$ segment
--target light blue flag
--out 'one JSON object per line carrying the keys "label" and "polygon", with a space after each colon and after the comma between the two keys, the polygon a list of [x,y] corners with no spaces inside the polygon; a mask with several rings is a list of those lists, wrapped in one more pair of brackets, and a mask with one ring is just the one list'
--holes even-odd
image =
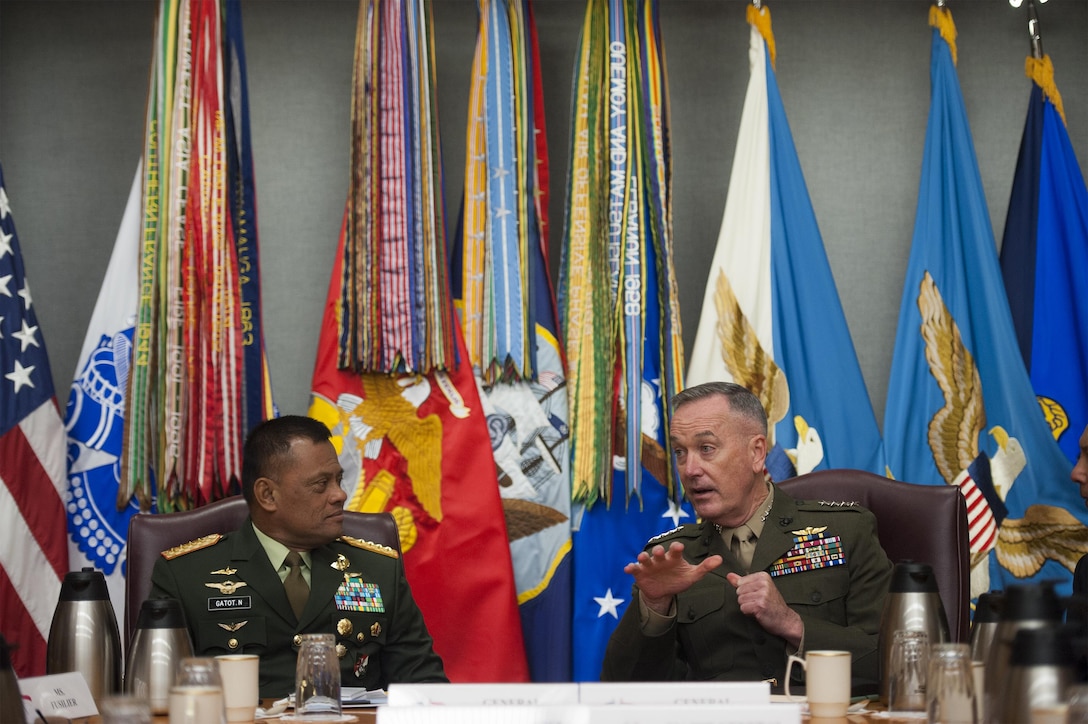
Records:
{"label": "light blue flag", "polygon": [[759,396],[767,410],[774,440],[767,466],[774,480],[825,468],[856,468],[884,474],[885,468],[880,436],[807,190],[767,48],[770,44],[770,10],[749,8],[751,73],[719,240],[709,276],[686,385],[726,379],[742,384]]}
{"label": "light blue flag", "polygon": [[971,536],[972,596],[1010,584],[1045,579],[1058,581],[1058,591],[1070,589],[1071,571],[1084,546],[1086,513],[1069,481],[1070,465],[1053,438],[1038,405],[1020,355],[997,260],[995,244],[955,66],[954,26],[948,9],[932,7],[929,22],[934,26],[931,65],[931,100],[914,234],[902,299],[886,407],[884,439],[892,476],[914,483],[959,485],[967,500]]}

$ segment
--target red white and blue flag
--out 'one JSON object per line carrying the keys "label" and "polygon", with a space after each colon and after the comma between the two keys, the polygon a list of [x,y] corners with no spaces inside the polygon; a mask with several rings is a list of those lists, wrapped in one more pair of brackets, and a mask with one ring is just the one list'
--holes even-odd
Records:
{"label": "red white and blue flag", "polygon": [[68,562],[63,502],[65,473],[64,436],[43,336],[39,327],[1,168],[0,171],[0,632],[8,643],[16,645],[11,658],[18,677],[40,676],[45,673],[48,634]]}

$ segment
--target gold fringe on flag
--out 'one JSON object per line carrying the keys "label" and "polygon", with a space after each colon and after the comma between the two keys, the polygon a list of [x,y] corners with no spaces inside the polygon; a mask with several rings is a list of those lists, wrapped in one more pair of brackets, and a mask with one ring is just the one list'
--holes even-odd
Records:
{"label": "gold fringe on flag", "polygon": [[771,15],[768,7],[762,6],[757,8],[754,4],[748,4],[746,14],[747,22],[758,30],[766,45],[766,49],[771,61],[773,69],[776,63],[776,47],[771,25]]}
{"label": "gold fringe on flag", "polygon": [[1032,56],[1027,56],[1025,64],[1025,73],[1035,84],[1039,86],[1043,93],[1051,102],[1063,120],[1063,124],[1067,125],[1062,99],[1054,79],[1054,69],[1049,55],[1045,55],[1041,58],[1036,58]]}
{"label": "gold fringe on flag", "polygon": [[950,10],[946,7],[941,7],[937,5],[930,6],[929,17],[929,25],[937,29],[950,48],[953,64],[956,65],[958,57],[956,41],[957,33],[955,25]]}

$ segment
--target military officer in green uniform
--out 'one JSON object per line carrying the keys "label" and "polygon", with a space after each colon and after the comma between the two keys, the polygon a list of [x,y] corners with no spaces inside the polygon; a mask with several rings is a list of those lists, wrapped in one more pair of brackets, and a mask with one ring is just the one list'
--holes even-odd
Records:
{"label": "military officer in green uniform", "polygon": [[335,633],[343,685],[383,690],[391,682],[443,682],[448,681],[420,612],[412,596],[398,552],[368,541],[341,536],[346,496],[340,484],[343,474],[326,425],[307,417],[287,416],[263,422],[246,439],[243,464],[243,494],[250,508],[250,517],[237,531],[202,538],[164,552],[152,571],[152,597],[174,597],[182,602],[197,655],[252,653],[260,655],[260,696],[280,698],[294,691],[296,659],[302,633]]}
{"label": "military officer in green uniform", "polygon": [[[670,437],[685,492],[701,520],[654,538],[625,570],[636,579],[632,600],[610,640],[603,663],[602,680],[769,680],[776,691],[782,690],[788,654],[820,649],[851,651],[855,691],[875,691],[879,681],[877,648],[880,618],[893,567],[878,542],[873,513],[854,505],[798,501],[775,488],[764,475],[767,421],[763,406],[751,392],[733,383],[713,382],[687,389],[674,396]],[[804,671],[794,666],[795,678]]]}

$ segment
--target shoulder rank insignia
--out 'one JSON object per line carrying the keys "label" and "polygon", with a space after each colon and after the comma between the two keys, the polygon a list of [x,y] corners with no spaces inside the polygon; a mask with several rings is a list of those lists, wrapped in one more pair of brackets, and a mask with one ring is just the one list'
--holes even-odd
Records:
{"label": "shoulder rank insignia", "polygon": [[399,552],[392,548],[369,541],[348,536],[340,536],[339,540],[354,547],[378,553],[393,558],[399,558]]}
{"label": "shoulder rank insignia", "polygon": [[237,582],[227,580],[229,581],[205,583],[205,586],[211,588],[218,590],[224,595],[233,595],[239,588],[249,585],[243,581]]}
{"label": "shoulder rank insignia", "polygon": [[676,532],[681,530],[685,526],[677,526],[672,529],[659,534],[654,536],[647,541],[647,545],[663,538]]}
{"label": "shoulder rank insignia", "polygon": [[170,560],[203,548],[209,547],[217,543],[223,538],[223,534],[215,533],[187,542],[164,551],[161,554],[165,559]]}

